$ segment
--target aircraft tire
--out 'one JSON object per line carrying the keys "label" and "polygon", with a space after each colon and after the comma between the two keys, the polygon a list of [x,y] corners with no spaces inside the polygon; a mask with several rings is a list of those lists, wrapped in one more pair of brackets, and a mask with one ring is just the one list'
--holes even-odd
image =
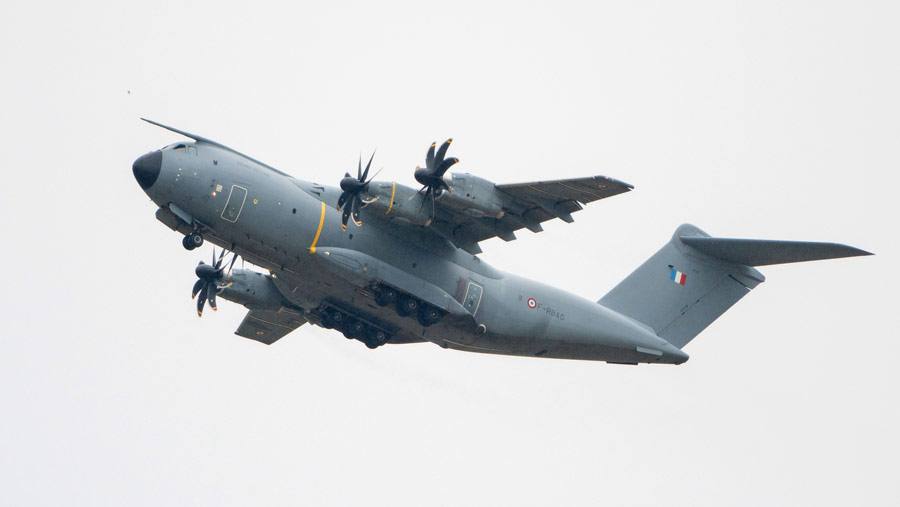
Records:
{"label": "aircraft tire", "polygon": [[396,308],[399,315],[405,317],[414,314],[418,311],[420,304],[418,300],[412,297],[407,295],[403,295],[398,299]]}
{"label": "aircraft tire", "polygon": [[384,307],[396,302],[399,296],[399,295],[395,289],[383,285],[379,287],[379,288],[375,296],[375,300],[378,305]]}
{"label": "aircraft tire", "polygon": [[188,240],[193,248],[198,248],[202,246],[204,242],[202,235],[199,232],[195,231],[187,236]]}
{"label": "aircraft tire", "polygon": [[323,326],[327,329],[333,329],[335,326],[331,310],[325,309],[327,310],[322,311],[321,316],[321,322]]}
{"label": "aircraft tire", "polygon": [[328,318],[332,328],[342,330],[343,324],[346,319],[344,315],[340,312],[336,310],[330,309],[327,312]]}
{"label": "aircraft tire", "polygon": [[385,331],[372,327],[370,327],[366,333],[366,344],[373,343],[376,347],[381,345],[385,343],[389,337]]}
{"label": "aircraft tire", "polygon": [[365,324],[355,319],[350,318],[346,320],[346,321],[343,327],[343,335],[349,339],[361,339],[365,336],[366,326]]}
{"label": "aircraft tire", "polygon": [[443,315],[441,311],[433,306],[428,304],[422,304],[417,314],[417,321],[424,327],[428,327],[440,321]]}
{"label": "aircraft tire", "polygon": [[190,251],[194,249],[195,248],[190,241],[190,235],[188,235],[183,238],[182,243],[183,247],[187,250]]}

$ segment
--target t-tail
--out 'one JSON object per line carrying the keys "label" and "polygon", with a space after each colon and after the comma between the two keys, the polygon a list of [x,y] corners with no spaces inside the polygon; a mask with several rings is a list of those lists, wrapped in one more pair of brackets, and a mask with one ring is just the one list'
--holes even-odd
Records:
{"label": "t-tail", "polygon": [[627,316],[653,329],[656,334],[678,348],[682,348],[728,309],[766,278],[754,266],[868,255],[871,253],[850,246],[832,243],[714,238],[693,225],[683,224],[676,230],[670,241],[601,299],[597,303]]}

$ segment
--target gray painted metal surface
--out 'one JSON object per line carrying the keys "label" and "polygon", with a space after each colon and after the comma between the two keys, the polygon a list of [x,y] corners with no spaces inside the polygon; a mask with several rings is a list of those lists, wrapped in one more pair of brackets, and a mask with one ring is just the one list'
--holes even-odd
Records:
{"label": "gray painted metal surface", "polygon": [[[132,167],[139,183],[158,208],[157,219],[189,239],[195,234],[267,270],[268,274],[237,270],[223,275],[219,296],[251,309],[236,334],[270,344],[306,322],[351,332],[346,321],[365,330],[367,346],[429,341],[443,347],[483,353],[605,361],[613,363],[683,363],[689,356],[680,349],[765,278],[752,265],[867,254],[843,245],[710,238],[694,226],[682,225],[663,248],[596,303],[553,287],[497,270],[477,257],[478,242],[493,236],[512,241],[516,229],[541,230],[540,223],[557,217],[568,222],[585,203],[630,191],[632,186],[606,177],[501,185],[467,174],[446,178],[452,191],[435,196],[433,213],[423,194],[395,182],[372,182],[364,188],[365,201],[373,201],[359,213],[362,226],[341,227],[341,212],[336,208],[342,189],[297,179],[211,140],[151,122],[194,139],[194,143],[178,143],[139,158]],[[416,305],[417,318],[403,314],[402,304]]]}

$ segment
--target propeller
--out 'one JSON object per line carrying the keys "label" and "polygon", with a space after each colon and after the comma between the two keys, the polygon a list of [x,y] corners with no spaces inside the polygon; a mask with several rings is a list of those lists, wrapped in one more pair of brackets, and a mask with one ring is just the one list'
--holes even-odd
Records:
{"label": "propeller", "polygon": [[196,298],[199,294],[197,305],[198,316],[202,316],[202,312],[205,304],[208,300],[210,306],[214,311],[217,310],[216,301],[216,296],[219,286],[228,286],[231,282],[226,282],[226,278],[230,274],[237,257],[236,251],[226,271],[222,264],[226,252],[224,248],[216,259],[215,248],[213,248],[212,265],[205,264],[202,259],[194,271],[198,278],[192,289],[192,299]]}
{"label": "propeller", "polygon": [[436,143],[432,143],[426,155],[426,167],[424,168],[417,166],[413,177],[424,186],[417,192],[420,194],[424,192],[425,199],[422,203],[422,207],[430,195],[432,203],[432,208],[431,217],[425,225],[429,225],[434,218],[435,212],[435,198],[440,195],[444,190],[451,191],[449,186],[443,177],[447,170],[460,160],[456,158],[444,158],[449,147],[452,142],[452,138],[445,141],[435,153]]}
{"label": "propeller", "polygon": [[358,226],[362,225],[359,217],[361,208],[375,199],[363,200],[361,194],[367,191],[369,183],[375,178],[380,171],[376,172],[371,179],[367,179],[371,164],[374,157],[374,151],[364,171],[361,165],[361,156],[359,160],[357,178],[352,177],[349,173],[345,173],[345,177],[340,181],[340,187],[343,191],[338,200],[337,207],[338,211],[344,210],[341,218],[343,230],[346,230],[348,220],[352,215],[354,223]]}

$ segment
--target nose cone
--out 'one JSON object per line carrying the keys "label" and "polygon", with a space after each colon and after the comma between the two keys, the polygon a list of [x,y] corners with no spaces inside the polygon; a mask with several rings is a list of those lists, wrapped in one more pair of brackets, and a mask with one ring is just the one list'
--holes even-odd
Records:
{"label": "nose cone", "polygon": [[145,190],[149,189],[155,182],[159,176],[161,170],[162,160],[162,152],[158,150],[139,157],[133,164],[133,172],[136,179],[140,186]]}

